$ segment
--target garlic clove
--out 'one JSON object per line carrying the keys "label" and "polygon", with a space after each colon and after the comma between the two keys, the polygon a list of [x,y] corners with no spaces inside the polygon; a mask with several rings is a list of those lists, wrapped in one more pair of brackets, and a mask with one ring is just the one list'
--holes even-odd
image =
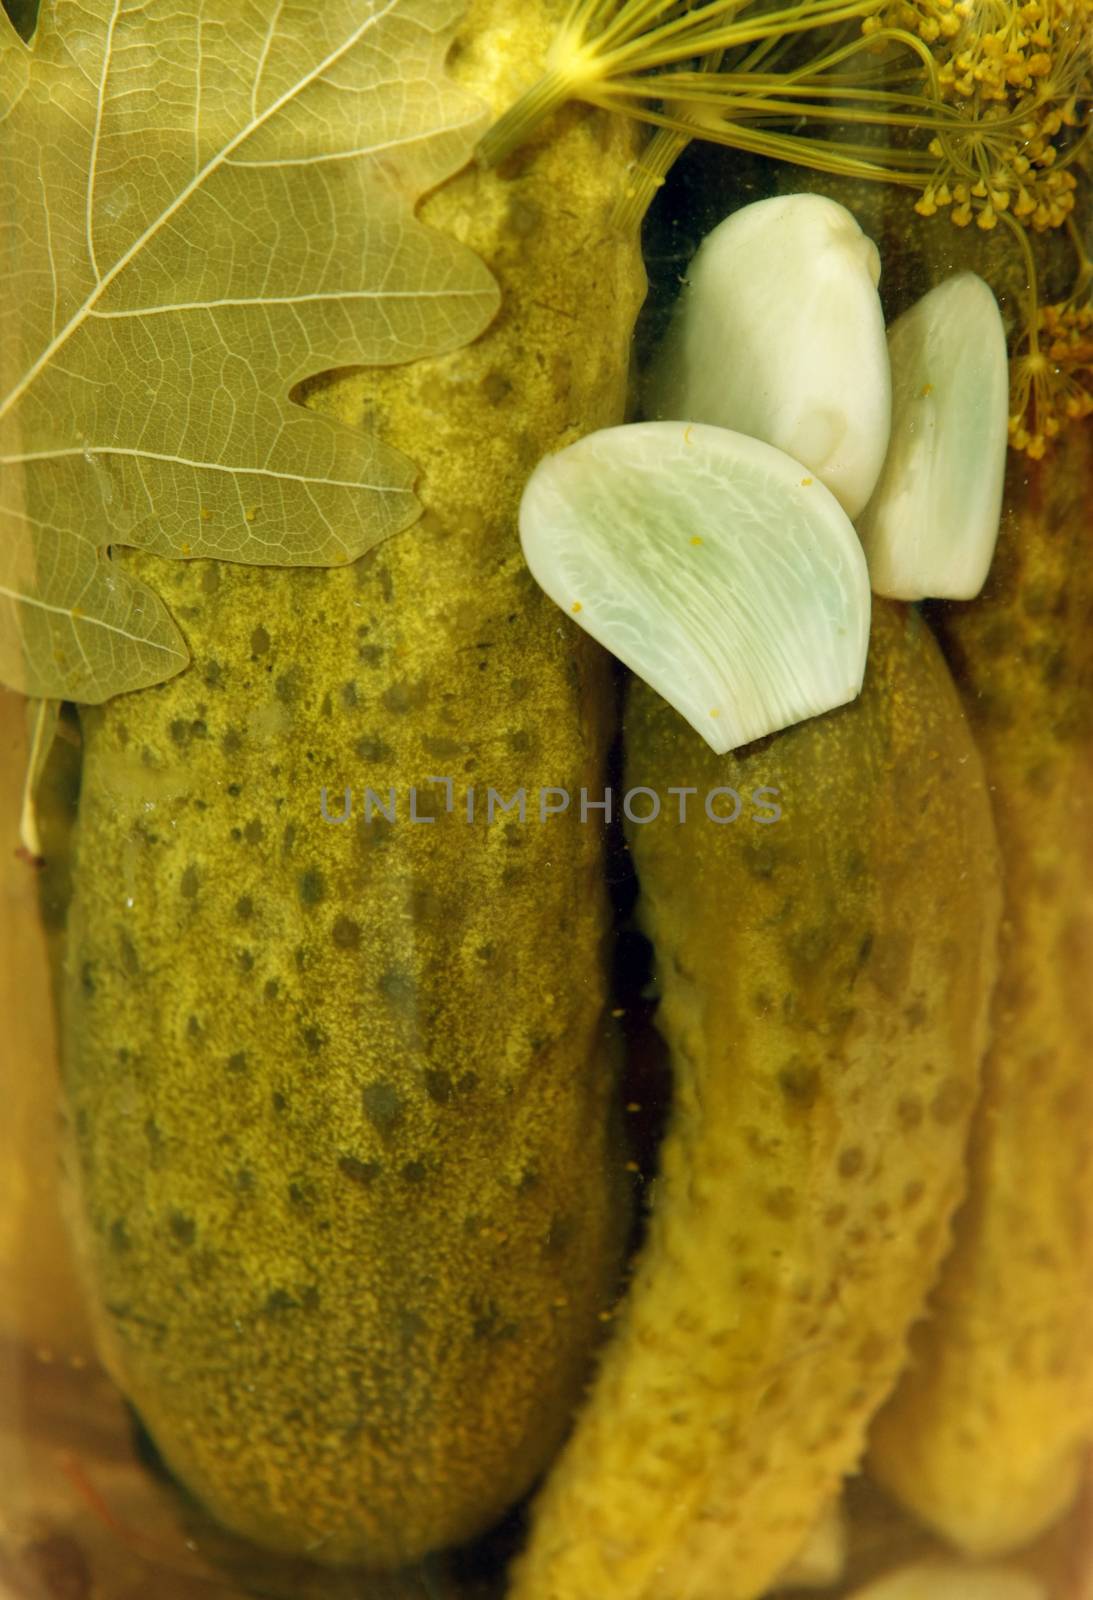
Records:
{"label": "garlic clove", "polygon": [[1029,1573],[1010,1567],[995,1565],[975,1567],[954,1561],[926,1560],[902,1567],[854,1592],[849,1600],[1047,1600],[1047,1592],[1043,1584]]}
{"label": "garlic clove", "polygon": [[888,336],[893,388],[893,417],[889,451],[876,488],[857,525],[866,551],[874,592],[893,598],[915,600],[929,596],[968,599],[978,594],[987,576],[998,533],[1006,461],[1009,388],[1005,331],[995,298],[987,284],[972,272],[962,272],[937,285],[893,324]]}
{"label": "garlic clove", "polygon": [[689,268],[686,285],[649,375],[644,397],[647,417],[691,420],[725,427],[762,439],[802,462],[824,482],[852,518],[865,506],[881,471],[890,432],[890,381],[883,315],[877,290],[880,274],[879,253],[847,209],[822,195],[798,194],[765,199],[734,212],[705,238]]}
{"label": "garlic clove", "polygon": [[575,621],[669,701],[718,754],[847,702],[860,692],[868,642],[870,603],[867,568],[856,532],[836,500],[804,466],[763,442],[721,428],[662,421],[610,428],[591,434],[540,463],[525,488],[518,518],[526,562],[540,585]]}

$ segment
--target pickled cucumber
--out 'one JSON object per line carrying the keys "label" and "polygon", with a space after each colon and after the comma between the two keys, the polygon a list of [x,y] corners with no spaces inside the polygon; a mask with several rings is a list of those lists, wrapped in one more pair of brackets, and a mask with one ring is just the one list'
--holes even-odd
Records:
{"label": "pickled cucumber", "polygon": [[930,1318],[915,1332],[913,1362],[873,1432],[871,1459],[876,1474],[917,1515],[970,1553],[995,1554],[1023,1544],[1056,1519],[1074,1497],[1093,1430],[1093,1076],[1093,595],[1088,556],[1089,508],[1093,482],[1093,429],[1079,424],[1067,430],[1044,462],[1011,458],[1000,542],[988,584],[977,602],[940,611],[938,624],[985,763],[1003,855],[1004,933],[991,1040],[970,1153],[970,1193],[957,1221],[956,1242],[932,1301]]}
{"label": "pickled cucumber", "polygon": [[[628,785],[651,788],[664,802],[656,819],[630,828],[644,927],[654,945],[660,990],[659,1025],[671,1048],[675,1096],[651,1203],[650,1232],[590,1395],[536,1505],[530,1543],[515,1572],[513,1600],[746,1600],[761,1593],[798,1549],[817,1515],[861,1457],[867,1420],[890,1389],[905,1358],[906,1335],[936,1272],[963,1187],[963,1148],[977,1089],[996,954],[999,902],[997,855],[980,761],[936,643],[913,609],[876,601],[864,692],[854,704],[718,758],[668,705],[635,680],[625,726]],[[689,789],[687,820],[679,821],[677,790]],[[634,797],[632,811],[650,813],[649,797]]]}
{"label": "pickled cucumber", "polygon": [[[377,433],[419,463],[423,519],[346,570],[295,572],[119,554],[163,593],[187,634],[194,665],[173,682],[81,712],[85,754],[73,868],[64,1011],[64,1069],[80,1251],[103,1356],[170,1467],[224,1524],[272,1549],[323,1561],[394,1565],[475,1534],[524,1491],[557,1446],[616,1282],[628,1211],[611,1121],[615,1051],[605,1014],[603,832],[573,811],[542,822],[486,801],[550,784],[601,791],[612,701],[607,659],[538,592],[520,557],[514,517],[523,482],[542,453],[623,415],[630,331],[645,284],[636,242],[615,235],[607,220],[636,145],[630,128],[574,107],[501,174],[466,171],[426,201],[423,220],[458,234],[487,260],[504,292],[499,319],[474,345],[444,358],[315,385],[308,402]],[[478,0],[453,51],[454,71],[493,106],[506,104],[546,44],[550,7]],[[481,804],[469,823],[464,794],[474,785]]]}

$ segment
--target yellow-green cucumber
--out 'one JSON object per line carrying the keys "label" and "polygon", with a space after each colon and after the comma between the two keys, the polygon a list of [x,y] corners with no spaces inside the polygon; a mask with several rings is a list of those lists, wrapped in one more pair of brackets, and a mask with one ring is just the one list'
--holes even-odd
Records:
{"label": "yellow-green cucumber", "polygon": [[975,602],[939,611],[939,629],[985,764],[1003,861],[1004,913],[1000,966],[982,1100],[973,1127],[968,1198],[957,1219],[954,1247],[912,1346],[913,1362],[873,1431],[871,1457],[874,1473],[918,1516],[967,1552],[986,1555],[1020,1546],[1057,1519],[1074,1498],[1093,1434],[1093,579],[1090,564],[1090,507],[1093,502],[1093,426],[1070,426],[1042,462],[1011,456],[999,546],[985,590]]}
{"label": "yellow-green cucumber", "polygon": [[[626,784],[651,788],[665,802],[655,820],[630,827],[642,925],[655,946],[660,1020],[674,1067],[673,1103],[653,1191],[649,1233],[589,1396],[535,1506],[529,1546],[515,1569],[511,1600],[751,1600],[776,1578],[862,1453],[866,1426],[903,1365],[907,1332],[936,1273],[963,1185],[963,1155],[985,1039],[999,915],[997,855],[983,774],[957,695],[932,635],[912,608],[876,601],[865,688],[855,703],[720,758],[663,701],[635,680],[625,723]],[[688,788],[686,821],[680,821],[678,790]],[[644,815],[653,802],[637,796],[630,809]]]}
{"label": "yellow-green cucumber", "polygon": [[[628,126],[573,107],[501,173],[468,170],[434,193],[420,214],[476,248],[500,280],[504,305],[494,325],[468,349],[401,368],[340,375],[308,402],[376,433],[418,462],[424,518],[347,570],[294,572],[124,556],[163,593],[186,632],[194,664],[174,681],[81,714],[85,751],[68,934],[64,1064],[79,1245],[103,1357],[171,1468],[225,1525],[271,1549],[388,1567],[475,1535],[524,1491],[557,1446],[617,1279],[626,1222],[624,1165],[611,1135],[615,1053],[605,1009],[603,831],[573,811],[546,821],[486,809],[489,796],[554,785],[600,793],[613,702],[606,656],[561,620],[525,571],[515,525],[522,484],[542,454],[623,416],[630,334],[645,283],[636,241],[615,234],[608,219],[636,146]],[[547,45],[554,7],[475,0],[452,57],[459,77],[497,110],[509,103]],[[366,785],[397,815],[365,818]],[[474,785],[479,811],[467,822],[465,791]]]}

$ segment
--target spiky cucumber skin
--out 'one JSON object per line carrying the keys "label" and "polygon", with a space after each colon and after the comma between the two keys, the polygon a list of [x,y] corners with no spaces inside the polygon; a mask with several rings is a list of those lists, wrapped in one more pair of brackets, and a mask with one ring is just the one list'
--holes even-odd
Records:
{"label": "spiky cucumber skin", "polygon": [[[525,1490],[557,1445],[617,1282],[628,1212],[622,1154],[613,1140],[614,1047],[605,1014],[603,831],[575,817],[465,822],[464,788],[601,787],[613,700],[608,662],[537,590],[520,556],[515,514],[525,480],[542,454],[623,416],[630,332],[645,285],[637,242],[614,234],[608,218],[636,146],[632,128],[574,108],[501,174],[468,169],[425,202],[423,220],[456,233],[492,266],[504,294],[499,318],[476,343],[441,359],[338,377],[308,402],[376,432],[419,464],[424,518],[347,570],[302,572],[125,557],[162,591],[186,630],[194,665],[174,681],[88,713],[69,929],[64,1063],[80,1247],[102,1354],[172,1470],[224,1524],[268,1548],[331,1562],[394,1566],[476,1534]],[[477,0],[460,36],[456,70],[497,110],[511,100],[548,43],[554,7]],[[397,792],[397,821],[362,815],[364,785]],[[335,817],[351,784],[357,811],[347,827],[323,820],[320,786]],[[453,776],[457,806],[450,815],[430,774]]]}
{"label": "spiky cucumber skin", "polygon": [[[747,1600],[760,1594],[800,1546],[816,1516],[860,1458],[867,1421],[889,1391],[904,1360],[906,1336],[938,1268],[963,1184],[964,1148],[984,1044],[999,915],[998,864],[982,770],[954,689],[933,637],[912,609],[877,601],[865,688],[856,703],[720,758],[659,698],[635,680],[625,725],[628,786],[696,788],[685,824],[668,812],[629,833],[641,890],[640,919],[656,950],[660,1019],[674,1066],[673,1104],[653,1191],[649,1233],[590,1394],[536,1504],[529,1547],[516,1567],[511,1600]],[[741,792],[745,814],[734,824],[713,825],[703,814],[703,795],[722,784]],[[776,787],[783,816],[771,825],[749,822],[749,795],[760,786]]]}
{"label": "spiky cucumber skin", "polygon": [[1090,562],[1090,505],[1093,498],[1093,426],[1073,426],[1043,462],[1011,458],[999,546],[985,590],[973,604],[941,610],[937,623],[984,760],[1002,854],[1004,903],[1000,974],[992,1011],[992,1035],[969,1154],[969,1195],[957,1218],[954,1246],[931,1301],[931,1316],[915,1333],[912,1365],[872,1431],[873,1472],[917,1515],[968,1553],[991,1556],[1015,1548],[1055,1521],[1077,1493],[1084,1451],[1093,1440],[1093,574]]}

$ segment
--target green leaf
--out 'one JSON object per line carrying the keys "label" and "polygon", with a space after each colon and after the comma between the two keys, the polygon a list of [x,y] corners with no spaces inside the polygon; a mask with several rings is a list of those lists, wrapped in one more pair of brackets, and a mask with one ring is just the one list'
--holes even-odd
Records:
{"label": "green leaf", "polygon": [[188,659],[181,635],[157,596],[107,559],[109,545],[128,545],[172,557],[208,557],[275,565],[325,565],[351,560],[417,517],[411,462],[379,441],[290,403],[289,390],[309,374],[345,365],[401,363],[453,349],[477,335],[497,310],[497,286],[477,256],[413,219],[415,200],[466,162],[486,117],[444,74],[444,59],[463,0],[45,0],[30,47],[0,10],[0,681],[35,696],[92,702],[172,676]]}

